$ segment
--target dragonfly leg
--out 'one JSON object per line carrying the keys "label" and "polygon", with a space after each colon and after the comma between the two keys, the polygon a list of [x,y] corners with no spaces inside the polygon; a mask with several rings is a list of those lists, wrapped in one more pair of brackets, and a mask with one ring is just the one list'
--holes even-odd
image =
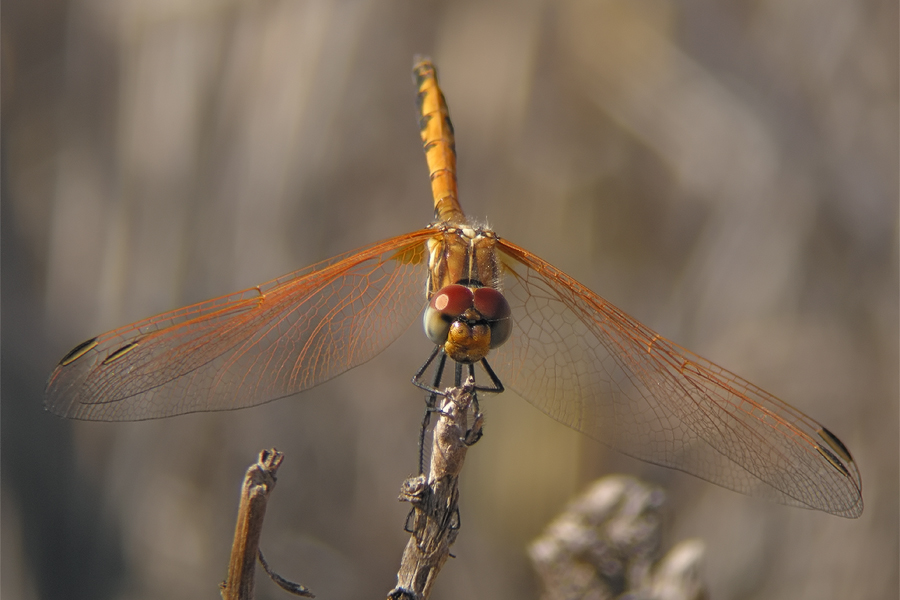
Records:
{"label": "dragonfly leg", "polygon": [[482,359],[481,362],[482,366],[487,374],[493,385],[493,387],[475,387],[476,390],[493,393],[502,393],[505,389],[502,383],[488,363],[486,359]]}
{"label": "dragonfly leg", "polygon": [[[424,473],[425,436],[431,419],[431,414],[435,409],[437,397],[440,393],[438,390],[442,377],[447,357],[440,346],[436,346],[429,358],[417,372],[412,381],[414,385],[429,392],[429,396],[426,400],[426,408],[420,431],[418,447],[419,447],[419,475]],[[421,378],[427,369],[439,354],[441,354],[436,367],[432,385],[422,383]]]}
{"label": "dragonfly leg", "polygon": [[[431,418],[431,413],[436,410],[437,397],[445,394],[439,389],[447,359],[447,355],[440,346],[436,346],[434,350],[426,361],[413,377],[412,384],[429,393],[426,402],[426,410],[421,426],[419,438],[419,474],[424,473],[425,463],[425,437]],[[473,386],[472,391],[472,400],[473,414],[477,422],[481,421],[481,416],[477,392],[500,393],[505,389],[502,383],[487,361],[483,358],[480,362],[490,381],[490,386]],[[454,373],[454,386],[458,388],[462,387],[464,373],[475,379],[475,363],[471,363],[464,367],[463,363],[456,362]],[[466,445],[472,445],[480,439],[482,434],[480,427],[473,427],[466,435]],[[423,381],[424,374],[439,355],[439,358],[430,384]]]}
{"label": "dragonfly leg", "polygon": [[[474,414],[480,414],[479,406],[478,401],[477,392],[479,388],[475,385],[472,390],[472,402],[473,410]],[[468,365],[469,378],[470,376],[473,383],[475,379],[475,368],[474,363]],[[457,383],[458,388],[459,387],[460,383]]]}
{"label": "dragonfly leg", "polygon": [[[483,434],[482,426],[483,422],[483,417],[479,406],[477,393],[478,387],[474,385],[471,392],[472,406],[472,413],[474,421],[473,426],[466,433],[463,441],[468,446],[473,445],[479,441]],[[468,365],[469,376],[474,383],[475,371],[475,367],[473,363]],[[483,391],[495,391],[492,389],[483,389]],[[492,375],[491,371],[488,375]]]}
{"label": "dragonfly leg", "polygon": [[[435,349],[421,368],[417,371],[412,380],[413,385],[430,393],[430,406],[434,406],[434,401],[438,395],[444,395],[444,391],[438,390],[447,356],[441,347],[435,347]],[[502,393],[506,389],[485,358],[478,362],[480,362],[491,383],[491,386],[475,386],[473,390],[491,393]],[[424,383],[421,378],[440,353],[441,357],[432,384]],[[455,363],[454,386],[458,388],[463,386],[463,363]],[[468,374],[475,377],[474,363],[468,365]]]}
{"label": "dragonfly leg", "polygon": [[445,360],[445,355],[442,351],[442,347],[436,345],[435,348],[427,360],[418,370],[412,379],[412,383],[416,386],[430,392],[435,392],[435,388],[439,383],[439,381],[433,385],[429,385],[420,381],[425,372],[439,354],[443,355],[442,356],[440,368],[442,370],[442,365]]}

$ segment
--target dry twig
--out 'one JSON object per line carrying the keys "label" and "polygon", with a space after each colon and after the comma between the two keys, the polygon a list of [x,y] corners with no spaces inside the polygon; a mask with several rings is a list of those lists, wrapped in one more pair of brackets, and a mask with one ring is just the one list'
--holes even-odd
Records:
{"label": "dry twig", "polygon": [[284,580],[270,571],[259,550],[259,542],[269,494],[273,490],[276,480],[275,475],[283,459],[283,454],[274,449],[260,451],[257,463],[248,468],[243,482],[239,509],[227,578],[220,586],[223,600],[253,600],[255,565],[258,556],[269,576],[284,589],[294,594],[309,597],[315,597],[303,586]]}
{"label": "dry twig", "polygon": [[468,447],[479,438],[483,421],[481,413],[475,414],[472,428],[468,429],[467,418],[474,391],[474,380],[470,377],[461,388],[448,388],[444,395],[433,437],[429,476],[420,475],[407,479],[402,486],[400,499],[414,505],[407,524],[411,535],[402,558],[397,585],[387,596],[392,600],[421,600],[427,598],[457,536],[459,524],[458,505],[458,480]]}

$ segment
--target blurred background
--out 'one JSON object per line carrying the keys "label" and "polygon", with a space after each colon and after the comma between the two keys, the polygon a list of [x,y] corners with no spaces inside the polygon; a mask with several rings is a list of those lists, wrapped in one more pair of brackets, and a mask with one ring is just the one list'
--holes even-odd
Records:
{"label": "blurred background", "polygon": [[[624,458],[550,420],[511,393],[486,401],[486,437],[469,453],[461,487],[462,531],[437,585],[434,598],[538,598],[524,548],[573,495],[601,473],[626,471],[666,488],[669,498],[664,546],[695,536],[708,544],[704,578],[716,599],[897,598],[898,588],[898,10],[892,1],[708,0],[407,1],[192,0],[184,1],[9,0],[2,8],[2,597],[10,599],[216,598],[225,572],[242,474],[261,448],[274,446],[286,454],[261,543],[273,568],[329,599],[381,597],[395,584],[407,507],[395,500],[402,480],[414,472],[422,396],[408,381],[429,350],[417,325],[374,361],[303,395],[243,411],[118,424],[68,422],[42,410],[45,379],[68,349],[91,336],[134,320],[259,283],[344,251],[419,228],[432,218],[429,184],[416,124],[411,66],[416,52],[434,57],[457,133],[461,200],[470,216],[487,219],[498,233],[558,266],[652,328],[780,396],[825,424],[850,447],[862,473],[866,512],[856,521],[752,500],[684,475]],[[287,597],[267,581],[258,581],[258,598]]]}

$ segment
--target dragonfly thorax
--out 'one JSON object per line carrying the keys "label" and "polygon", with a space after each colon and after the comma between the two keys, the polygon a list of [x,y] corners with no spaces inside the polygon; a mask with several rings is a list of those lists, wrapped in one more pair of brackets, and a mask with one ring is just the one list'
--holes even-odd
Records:
{"label": "dragonfly thorax", "polygon": [[458,284],[450,284],[433,295],[422,319],[426,334],[431,341],[442,347],[447,355],[457,362],[469,364],[483,360],[490,350],[503,344],[510,337],[512,322],[509,304],[498,290],[488,287],[469,287]]}

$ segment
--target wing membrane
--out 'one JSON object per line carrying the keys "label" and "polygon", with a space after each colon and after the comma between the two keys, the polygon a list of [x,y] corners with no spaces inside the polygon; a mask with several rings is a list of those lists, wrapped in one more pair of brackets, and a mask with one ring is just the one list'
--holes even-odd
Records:
{"label": "wing membrane", "polygon": [[312,387],[370,359],[400,335],[424,307],[424,242],[432,233],[422,229],[347,254],[244,291],[166,313],[104,334],[77,347],[57,366],[48,383],[46,405],[52,412],[72,418],[109,421],[150,419],[192,412],[237,409],[266,402]]}
{"label": "wing membrane", "polygon": [[862,513],[861,480],[855,464],[843,446],[826,429],[796,409],[732,373],[663,338],[538,257],[502,239],[499,243],[507,270],[505,293],[515,317],[513,335],[493,360],[503,382],[549,416],[631,456],[690,473],[727,488],[785,503],[853,517]]}

